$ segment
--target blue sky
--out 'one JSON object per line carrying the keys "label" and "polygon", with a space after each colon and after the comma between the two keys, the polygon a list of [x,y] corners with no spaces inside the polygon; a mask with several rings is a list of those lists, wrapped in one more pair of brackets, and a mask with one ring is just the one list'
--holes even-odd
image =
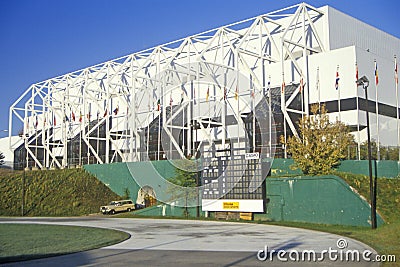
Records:
{"label": "blue sky", "polygon": [[[10,106],[31,84],[76,70],[194,34],[210,29],[289,6],[301,2],[285,0],[278,1],[270,0],[169,0],[67,0],[63,1],[45,0],[0,0],[0,106],[4,109],[0,113],[0,131],[8,128],[8,114]],[[399,1],[338,0],[334,1],[306,1],[315,7],[329,5],[399,38],[400,36]],[[0,138],[6,133],[0,132]]]}

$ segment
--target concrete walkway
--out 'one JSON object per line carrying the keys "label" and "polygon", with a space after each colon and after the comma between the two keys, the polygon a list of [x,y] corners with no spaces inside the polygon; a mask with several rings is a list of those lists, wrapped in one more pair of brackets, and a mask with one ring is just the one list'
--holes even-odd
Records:
{"label": "concrete walkway", "polygon": [[[297,266],[374,266],[362,259],[362,253],[368,249],[375,255],[376,253],[373,249],[362,243],[345,237],[338,246],[337,242],[341,237],[337,235],[308,230],[268,225],[209,221],[138,219],[116,218],[94,216],[87,217],[59,218],[0,218],[0,223],[31,223],[69,225],[87,226],[120,230],[131,234],[131,238],[119,244],[95,250],[57,257],[12,264],[8,266],[91,266],[108,265],[151,266],[251,266],[286,266],[290,264]],[[268,251],[296,251],[301,254],[305,249],[315,251],[317,260],[323,257],[323,261],[307,261],[295,262],[291,261],[288,253],[281,258],[287,258],[289,262],[283,262],[277,258],[276,252],[269,256],[266,261],[260,261],[257,257],[261,258],[266,256],[260,250],[266,250],[266,246]],[[343,256],[347,250],[356,250],[360,252],[360,262],[350,261],[330,260],[328,253],[329,249],[338,251],[337,255],[339,260],[341,251]]]}

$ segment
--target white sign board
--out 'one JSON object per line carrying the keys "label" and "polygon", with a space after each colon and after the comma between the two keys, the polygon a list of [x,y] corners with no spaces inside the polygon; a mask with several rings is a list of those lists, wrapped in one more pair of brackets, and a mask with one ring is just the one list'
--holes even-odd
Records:
{"label": "white sign board", "polygon": [[254,152],[252,153],[246,153],[245,155],[245,159],[248,160],[259,159],[259,152]]}

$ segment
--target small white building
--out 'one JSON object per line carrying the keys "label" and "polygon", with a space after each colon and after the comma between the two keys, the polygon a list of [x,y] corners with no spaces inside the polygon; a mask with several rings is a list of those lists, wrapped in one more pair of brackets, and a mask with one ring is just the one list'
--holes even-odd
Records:
{"label": "small white building", "polygon": [[[1,166],[0,167],[11,168],[13,168],[14,160],[14,151],[10,149],[10,139],[7,137],[2,137],[4,138],[0,138],[0,152],[3,153],[3,154],[5,158],[3,159],[5,164]],[[10,138],[12,139],[11,140],[16,143],[23,144],[22,139],[19,137],[14,136]]]}

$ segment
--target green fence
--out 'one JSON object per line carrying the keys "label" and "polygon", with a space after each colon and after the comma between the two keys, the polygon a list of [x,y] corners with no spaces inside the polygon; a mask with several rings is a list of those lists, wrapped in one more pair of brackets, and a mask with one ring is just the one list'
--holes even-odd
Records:
{"label": "green fence", "polygon": [[[391,160],[383,160],[381,161],[372,161],[373,175],[378,177],[395,178],[399,176],[400,172],[400,162]],[[293,170],[289,167],[294,164],[293,159],[281,159],[277,158],[279,159],[274,159],[271,169],[271,176],[298,175],[304,174],[299,169]],[[342,172],[348,172],[356,174],[370,175],[369,174],[368,160],[345,160],[335,169]]]}
{"label": "green fence", "polygon": [[[267,213],[255,217],[260,218],[265,217],[274,221],[292,221],[343,225],[366,226],[370,226],[370,204],[358,194],[352,190],[350,186],[338,177],[331,175],[330,176],[283,178],[266,178],[267,199]],[[382,217],[378,216],[378,225],[383,223]]]}
{"label": "green fence", "polygon": [[[398,177],[400,173],[400,162],[392,160],[383,160],[379,161],[375,160],[372,163],[373,175],[377,177],[381,177],[392,178]],[[369,167],[368,160],[346,160],[341,162],[340,166],[337,169],[340,171],[353,173],[358,174],[369,175]]]}
{"label": "green fence", "polygon": [[[161,203],[161,204],[147,208],[135,211],[134,213],[138,215],[147,216],[160,216],[179,217],[186,217],[185,214],[185,209],[184,207],[172,206],[167,204]],[[196,207],[188,207],[187,210],[187,217],[191,217],[192,218],[196,217],[197,213]],[[205,213],[201,211],[201,206],[200,209],[200,216],[203,217],[205,216]]]}

